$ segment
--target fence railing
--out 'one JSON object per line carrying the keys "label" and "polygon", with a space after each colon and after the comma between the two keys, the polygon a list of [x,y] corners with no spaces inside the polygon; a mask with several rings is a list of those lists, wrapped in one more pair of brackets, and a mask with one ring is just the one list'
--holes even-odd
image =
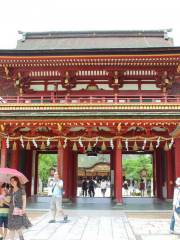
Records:
{"label": "fence railing", "polygon": [[11,103],[24,104],[49,103],[56,104],[54,103],[67,104],[122,104],[126,103],[129,104],[136,104],[140,103],[147,104],[151,103],[154,104],[165,103],[163,104],[170,103],[180,103],[180,95],[172,96],[140,96],[142,95],[136,96],[96,96],[98,97],[90,96],[56,96],[58,97],[50,96],[37,96],[33,95],[35,96],[4,96],[0,97],[0,104],[13,104]]}

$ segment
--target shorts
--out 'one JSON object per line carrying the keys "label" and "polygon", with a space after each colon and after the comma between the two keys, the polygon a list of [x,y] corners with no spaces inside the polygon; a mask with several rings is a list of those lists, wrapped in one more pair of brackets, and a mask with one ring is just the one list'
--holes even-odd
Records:
{"label": "shorts", "polygon": [[2,227],[7,228],[8,224],[8,216],[0,216],[0,227]]}
{"label": "shorts", "polygon": [[58,197],[52,196],[51,201],[51,211],[56,211],[54,212],[58,211],[57,212],[61,210],[62,208],[62,197]]}

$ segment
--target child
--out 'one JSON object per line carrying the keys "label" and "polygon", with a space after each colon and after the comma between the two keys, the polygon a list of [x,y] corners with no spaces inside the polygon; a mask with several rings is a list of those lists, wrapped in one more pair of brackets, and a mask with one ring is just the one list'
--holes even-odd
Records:
{"label": "child", "polygon": [[8,193],[9,185],[5,183],[0,187],[0,240],[6,239],[5,238],[7,234],[7,230],[8,218],[9,208],[10,196],[8,196]]}

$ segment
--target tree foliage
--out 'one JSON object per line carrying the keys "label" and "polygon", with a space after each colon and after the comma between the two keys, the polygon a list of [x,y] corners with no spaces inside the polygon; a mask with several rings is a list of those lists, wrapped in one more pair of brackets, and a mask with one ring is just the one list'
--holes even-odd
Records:
{"label": "tree foliage", "polygon": [[39,174],[40,178],[43,183],[47,183],[48,182],[48,178],[50,173],[50,168],[58,166],[57,165],[57,154],[40,154],[39,157]]}
{"label": "tree foliage", "polygon": [[138,180],[141,178],[141,174],[140,174],[143,169],[145,169],[147,172],[147,179],[150,179],[152,176],[152,156],[147,154],[142,154],[144,155],[134,155],[134,157],[129,157],[129,159],[127,154],[127,156],[124,160],[123,158],[123,168],[125,171],[125,175],[126,179],[133,179]]}

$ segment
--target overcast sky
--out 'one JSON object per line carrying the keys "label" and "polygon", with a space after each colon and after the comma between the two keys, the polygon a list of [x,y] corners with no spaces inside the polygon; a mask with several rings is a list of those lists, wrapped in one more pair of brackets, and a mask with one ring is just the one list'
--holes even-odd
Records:
{"label": "overcast sky", "polygon": [[174,42],[176,46],[180,46],[180,0],[101,0],[25,0],[0,0],[0,28],[1,32],[0,39],[0,48],[15,48],[17,39],[20,37],[17,33],[18,30],[27,31],[65,31],[88,30],[145,30],[168,29],[172,27],[173,31],[170,35],[174,38]]}

